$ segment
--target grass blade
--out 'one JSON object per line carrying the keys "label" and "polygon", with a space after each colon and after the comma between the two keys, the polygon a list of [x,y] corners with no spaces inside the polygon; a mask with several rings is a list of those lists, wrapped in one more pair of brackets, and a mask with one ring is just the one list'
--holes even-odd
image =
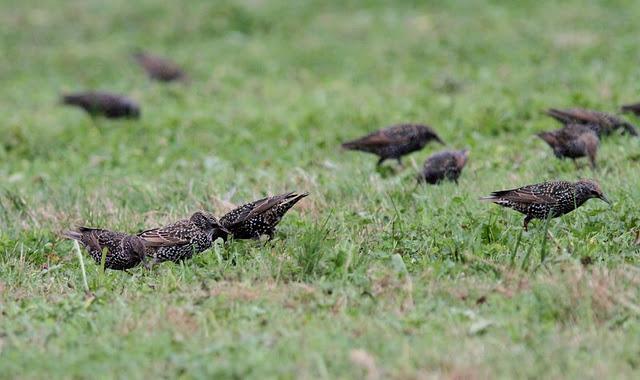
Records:
{"label": "grass blade", "polygon": [[80,263],[81,271],[83,280],[83,284],[85,292],[90,292],[90,291],[87,279],[85,267],[81,250],[77,240],[73,240],[75,251],[77,255],[78,259]]}

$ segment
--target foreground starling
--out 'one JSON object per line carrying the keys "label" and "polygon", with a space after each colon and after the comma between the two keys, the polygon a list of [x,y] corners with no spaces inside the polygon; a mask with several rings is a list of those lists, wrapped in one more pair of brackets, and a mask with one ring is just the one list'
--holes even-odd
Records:
{"label": "foreground starling", "polygon": [[98,229],[85,227],[79,227],[77,231],[66,231],[62,234],[68,238],[76,240],[84,246],[97,264],[101,264],[103,249],[106,249],[105,264],[105,268],[116,270],[124,270],[132,268],[136,266],[142,262],[145,256],[145,248],[144,241],[138,237],[119,232],[114,232],[102,229]]}
{"label": "foreground starling", "polygon": [[214,216],[205,212],[196,212],[188,219],[181,220],[167,226],[159,228],[147,230],[139,233],[138,236],[144,240],[147,247],[147,256],[153,258],[153,263],[158,263],[166,261],[170,261],[177,262],[191,258],[194,254],[202,252],[211,247],[212,243],[219,237],[226,239],[227,233]]}
{"label": "foreground starling", "polygon": [[596,168],[596,155],[599,143],[599,139],[596,133],[588,126],[576,124],[569,124],[562,129],[546,132],[536,134],[543,140],[553,149],[555,156],[561,159],[565,158],[570,158],[575,162],[575,158],[588,157],[592,168]]}
{"label": "foreground starling", "polygon": [[636,127],[616,116],[608,113],[585,109],[576,108],[561,110],[552,108],[546,111],[546,114],[566,125],[571,124],[579,124],[586,125],[597,133],[599,137],[610,134],[615,131],[622,128],[625,132],[637,137],[638,133]]}
{"label": "foreground starling", "polygon": [[183,70],[175,63],[165,58],[143,52],[135,52],[133,55],[138,64],[143,68],[149,77],[155,80],[166,82],[184,80],[188,79]]}
{"label": "foreground starling", "polygon": [[440,152],[431,156],[425,161],[422,172],[419,177],[419,181],[425,181],[430,184],[436,184],[444,180],[454,181],[457,185],[458,179],[468,159],[469,152],[466,148],[465,150],[455,151],[446,151]]}
{"label": "foreground starling", "polygon": [[422,149],[429,141],[434,140],[444,145],[444,143],[434,131],[430,127],[423,125],[405,124],[388,127],[377,131],[358,139],[348,142],[342,144],[342,147],[349,150],[357,150],[375,154],[379,157],[378,166],[382,164],[386,159],[396,159],[401,165],[401,157],[408,154]]}
{"label": "foreground starling", "polygon": [[271,240],[275,232],[275,228],[287,211],[303,198],[309,195],[308,193],[300,193],[290,192],[284,194],[263,198],[247,204],[235,209],[223,216],[220,220],[220,224],[229,231],[232,236],[236,239],[258,239],[263,235],[268,235]]}
{"label": "foreground starling", "polygon": [[576,182],[556,181],[525,186],[520,188],[493,192],[490,196],[480,199],[493,202],[504,207],[508,207],[526,215],[524,222],[524,229],[527,230],[528,224],[532,219],[541,219],[558,217],[568,213],[579,207],[591,198],[598,198],[610,204],[609,200],[604,195],[598,183],[592,180],[580,180]]}
{"label": "foreground starling", "polygon": [[140,114],[140,107],[136,102],[126,97],[106,92],[90,92],[92,91],[63,95],[62,100],[64,104],[76,106],[82,108],[91,116],[103,116],[110,119],[121,118],[139,118]]}
{"label": "foreground starling", "polygon": [[640,116],[640,103],[636,103],[632,104],[624,105],[621,107],[621,111],[627,113],[632,113],[636,115],[636,116]]}

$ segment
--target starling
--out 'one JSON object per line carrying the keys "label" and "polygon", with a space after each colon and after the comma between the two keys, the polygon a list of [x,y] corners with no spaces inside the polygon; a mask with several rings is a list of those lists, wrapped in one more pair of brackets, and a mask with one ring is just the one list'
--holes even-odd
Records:
{"label": "starling", "polygon": [[106,92],[96,92],[90,91],[64,95],[62,99],[64,104],[76,106],[82,108],[91,116],[103,116],[110,119],[123,118],[140,118],[140,107],[136,102],[126,97]]}
{"label": "starling", "polygon": [[555,181],[525,186],[520,188],[493,192],[490,196],[481,198],[481,200],[487,200],[502,206],[511,208],[525,215],[524,224],[525,231],[527,230],[528,224],[532,219],[556,218],[572,211],[586,202],[589,198],[598,198],[609,204],[610,202],[603,193],[598,183],[592,180],[580,180],[576,182]]}
{"label": "starling", "polygon": [[275,232],[275,228],[287,211],[303,198],[309,195],[309,193],[303,193],[289,192],[284,194],[263,198],[247,204],[235,209],[223,216],[220,220],[220,224],[236,239],[258,239],[263,235],[268,235],[271,240]]}
{"label": "starling", "polygon": [[376,131],[361,138],[348,142],[342,144],[342,147],[349,150],[358,150],[374,154],[380,157],[377,166],[379,166],[387,159],[396,159],[400,165],[402,156],[422,149],[429,141],[434,140],[444,145],[444,143],[436,133],[429,126],[412,124],[393,125],[392,126]]}
{"label": "starling", "polygon": [[425,161],[422,173],[418,176],[419,181],[425,181],[430,184],[436,184],[444,180],[454,181],[457,185],[458,179],[468,159],[469,152],[466,148],[465,150],[455,151],[446,151],[440,152],[431,156]]}
{"label": "starling", "polygon": [[608,113],[585,109],[576,108],[561,110],[552,108],[546,111],[546,114],[566,125],[571,124],[579,124],[586,125],[597,133],[600,138],[604,135],[609,135],[613,132],[621,128],[627,133],[637,137],[638,133],[636,127],[616,116]]}
{"label": "starling", "polygon": [[621,111],[625,113],[632,113],[636,115],[636,116],[640,116],[640,103],[636,103],[632,104],[624,105],[621,107]]}
{"label": "starling", "polygon": [[536,134],[553,149],[555,156],[561,159],[565,158],[570,158],[575,162],[576,158],[589,157],[591,167],[595,170],[596,164],[596,155],[599,143],[599,139],[596,133],[592,129],[587,126],[578,124],[569,124],[561,129],[548,132],[543,132]]}
{"label": "starling", "polygon": [[199,211],[194,213],[189,219],[181,220],[161,228],[151,229],[141,232],[137,235],[144,240],[147,247],[147,256],[152,257],[154,263],[169,261],[177,262],[191,258],[195,254],[207,250],[218,237],[227,238],[227,231],[221,226],[216,218],[209,213]]}
{"label": "starling", "polygon": [[124,270],[132,268],[136,266],[142,262],[145,256],[145,245],[143,240],[138,237],[119,232],[114,232],[102,229],[83,227],[79,227],[77,231],[67,231],[63,232],[63,236],[76,240],[84,246],[97,264],[101,264],[103,252],[103,248],[107,250],[105,258],[105,268],[116,270]]}
{"label": "starling", "polygon": [[175,63],[165,58],[143,52],[135,52],[133,55],[138,64],[145,70],[148,76],[152,79],[164,82],[177,81],[183,81],[187,79],[187,77],[183,70]]}

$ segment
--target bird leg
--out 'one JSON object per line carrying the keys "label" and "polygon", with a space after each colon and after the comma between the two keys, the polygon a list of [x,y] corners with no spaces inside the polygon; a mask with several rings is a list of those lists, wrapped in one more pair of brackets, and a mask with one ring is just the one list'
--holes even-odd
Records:
{"label": "bird leg", "polygon": [[402,167],[403,167],[403,163],[402,162],[401,157],[397,157],[396,159],[397,161],[399,166]]}
{"label": "bird leg", "polygon": [[386,159],[387,158],[381,157],[378,161],[376,165],[378,167],[380,167],[382,164]]}
{"label": "bird leg", "polygon": [[527,215],[524,220],[524,222],[523,227],[525,231],[528,231],[528,225],[532,218],[531,216]]}

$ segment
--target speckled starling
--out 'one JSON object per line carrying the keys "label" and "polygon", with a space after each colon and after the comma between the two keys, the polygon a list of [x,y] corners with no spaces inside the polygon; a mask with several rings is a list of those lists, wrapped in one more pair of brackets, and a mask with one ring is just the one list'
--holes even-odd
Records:
{"label": "speckled starling", "polygon": [[119,232],[114,232],[102,229],[83,227],[79,227],[77,231],[66,231],[62,233],[65,237],[76,240],[84,246],[96,263],[100,265],[102,260],[103,250],[106,249],[105,260],[105,268],[116,270],[124,270],[132,268],[136,266],[142,262],[145,256],[145,248],[144,241],[138,237]]}
{"label": "speckled starling", "polygon": [[543,140],[553,149],[555,156],[561,159],[566,158],[570,158],[575,162],[575,158],[588,157],[592,168],[596,168],[596,156],[599,143],[599,139],[597,135],[592,129],[587,126],[578,124],[569,124],[562,129],[546,132],[536,134]]}
{"label": "speckled starling", "polygon": [[612,114],[592,110],[576,108],[561,110],[552,108],[546,111],[546,114],[554,118],[564,124],[580,124],[587,125],[597,133],[599,137],[610,134],[619,129],[634,136],[638,135],[636,127],[624,120]]}
{"label": "speckled starling", "polygon": [[342,144],[342,147],[349,150],[357,150],[374,154],[379,156],[378,166],[382,164],[386,159],[396,159],[401,165],[401,160],[402,156],[422,149],[429,141],[434,140],[444,145],[444,143],[436,133],[429,126],[412,124],[403,124],[389,127],[376,131],[361,138],[348,142]]}
{"label": "speckled starling", "polygon": [[418,177],[419,181],[424,181],[430,184],[436,184],[444,180],[453,181],[457,183],[458,178],[468,159],[469,151],[465,149],[466,150],[454,151],[445,151],[437,153],[431,156],[425,161],[422,172]]}
{"label": "speckled starling", "polygon": [[188,219],[184,219],[160,228],[150,229],[139,233],[138,236],[144,240],[147,247],[146,255],[153,259],[153,263],[158,263],[166,261],[178,262],[183,260],[190,259],[193,255],[201,252],[207,250],[218,237],[226,238],[228,234],[215,217],[209,213],[200,211],[195,213]]}
{"label": "speckled starling", "polygon": [[90,91],[64,95],[62,100],[64,104],[76,106],[82,108],[91,116],[103,116],[110,119],[123,118],[140,118],[140,107],[135,101],[123,96],[106,92],[98,92]]}
{"label": "speckled starling", "polygon": [[555,181],[525,186],[520,188],[493,192],[490,196],[480,199],[490,201],[502,206],[511,208],[525,215],[524,224],[524,229],[527,230],[528,224],[532,219],[538,219],[555,218],[568,213],[579,207],[591,198],[598,198],[610,204],[609,200],[604,195],[598,183],[592,180],[580,180],[576,182]]}
{"label": "speckled starling", "polygon": [[184,80],[188,79],[183,70],[175,63],[165,58],[143,52],[137,52],[132,55],[141,67],[142,67],[150,78],[156,80],[166,82]]}
{"label": "speckled starling", "polygon": [[236,239],[258,239],[263,235],[268,235],[270,240],[275,232],[275,228],[287,211],[303,198],[310,194],[304,193],[289,192],[284,194],[263,198],[247,204],[235,209],[223,216],[220,220],[220,224],[229,231],[232,236]]}

